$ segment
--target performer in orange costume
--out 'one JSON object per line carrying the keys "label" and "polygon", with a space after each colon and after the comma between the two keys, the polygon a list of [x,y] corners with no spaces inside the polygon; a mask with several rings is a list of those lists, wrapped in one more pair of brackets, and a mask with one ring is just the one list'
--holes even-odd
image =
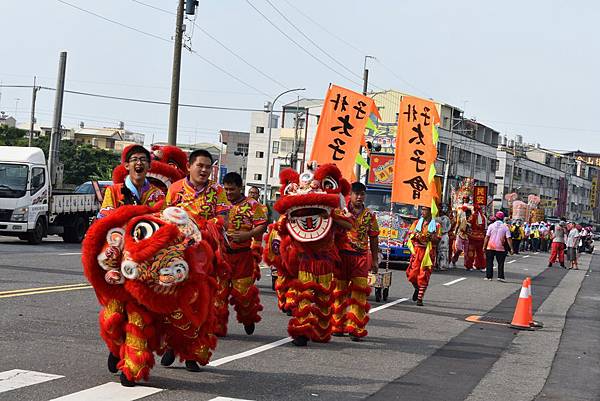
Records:
{"label": "performer in orange costume", "polygon": [[165,196],[162,190],[150,183],[147,179],[147,173],[151,166],[150,152],[141,145],[132,145],[124,149],[122,156],[122,165],[119,165],[115,170],[121,170],[126,174],[123,174],[123,181],[112,185],[106,188],[102,205],[97,217],[101,218],[108,214],[112,210],[124,205],[145,205],[152,206],[164,200]]}
{"label": "performer in orange costume", "polygon": [[409,244],[412,254],[406,273],[408,279],[412,284],[415,289],[412,299],[417,302],[417,306],[423,306],[423,298],[429,282],[436,255],[436,246],[441,236],[441,227],[432,217],[430,208],[426,207],[421,207],[421,217],[412,224],[410,229]]}
{"label": "performer in orange costume", "polygon": [[[231,268],[231,279],[226,285],[228,293],[225,301],[230,297],[229,302],[233,305],[236,312],[238,322],[242,323],[247,334],[253,334],[256,325],[261,319],[257,313],[263,309],[259,299],[259,291],[255,284],[256,276],[256,271],[259,267],[251,249],[252,238],[261,237],[265,230],[267,223],[263,207],[254,199],[243,195],[243,182],[239,173],[231,172],[224,175],[223,184],[227,197],[232,206],[229,212],[226,247],[224,255],[226,261]],[[219,310],[218,315],[226,320],[219,322],[221,327],[226,327],[228,314],[227,302],[220,306],[225,310]]]}
{"label": "performer in orange costume", "polygon": [[[228,291],[227,284],[230,277],[230,269],[223,257],[225,247],[223,232],[230,206],[222,186],[209,179],[212,171],[213,159],[211,154],[203,148],[192,152],[189,156],[187,167],[189,172],[188,176],[172,184],[169,188],[165,202],[169,206],[178,206],[188,212],[203,229],[207,231],[207,235],[211,240],[215,254],[213,263],[215,268],[210,274],[217,280],[218,286],[217,294],[215,298],[215,307],[217,311],[221,310],[222,303],[226,302]],[[175,361],[175,355],[172,349],[168,349],[161,361],[162,366],[169,366]],[[226,333],[226,328],[218,324],[224,320],[217,314],[217,322],[211,335],[217,335]],[[191,371],[200,371],[199,366],[193,361],[186,361],[186,368]],[[201,364],[208,364],[208,357],[201,360]]]}
{"label": "performer in orange costume", "polygon": [[336,276],[336,289],[334,293],[333,335],[342,336],[346,331],[350,335],[353,341],[358,341],[368,333],[365,327],[369,319],[368,312],[370,308],[367,298],[370,293],[370,288],[368,284],[368,275],[369,271],[377,272],[378,262],[378,241],[379,227],[375,215],[370,209],[366,208],[364,203],[366,191],[366,187],[361,182],[354,182],[351,188],[350,201],[347,208],[347,215],[352,218],[352,228],[346,231],[347,240],[340,252],[341,260],[340,271]]}
{"label": "performer in orange costume", "polygon": [[487,223],[486,218],[482,210],[480,205],[476,204],[474,206],[474,211],[470,217],[469,222],[471,229],[468,235],[468,246],[467,251],[465,254],[465,267],[468,271],[474,268],[478,270],[484,271],[486,267],[486,259],[483,247],[483,243],[486,235],[487,227]]}

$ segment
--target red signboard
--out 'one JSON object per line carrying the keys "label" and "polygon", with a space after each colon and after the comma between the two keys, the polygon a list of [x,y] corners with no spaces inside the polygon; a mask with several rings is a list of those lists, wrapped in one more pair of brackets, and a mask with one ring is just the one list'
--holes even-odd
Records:
{"label": "red signboard", "polygon": [[368,179],[368,185],[391,187],[393,179],[394,165],[394,154],[378,154],[372,153],[370,157],[370,167]]}
{"label": "red signboard", "polygon": [[487,195],[488,187],[486,186],[474,186],[473,197],[473,202],[475,205],[479,205],[484,208],[487,204]]}

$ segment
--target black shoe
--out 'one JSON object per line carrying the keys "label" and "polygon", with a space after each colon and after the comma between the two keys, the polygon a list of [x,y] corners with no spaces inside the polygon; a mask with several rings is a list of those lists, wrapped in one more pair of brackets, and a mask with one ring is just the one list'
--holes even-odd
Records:
{"label": "black shoe", "polygon": [[173,364],[175,360],[175,354],[173,349],[169,348],[165,352],[162,357],[160,363],[163,366],[169,366]]}
{"label": "black shoe", "polygon": [[418,297],[419,289],[417,288],[416,287],[413,293],[412,299],[413,301],[417,301]]}
{"label": "black shoe", "polygon": [[552,263],[548,263],[548,267],[552,267],[553,264]]}
{"label": "black shoe", "polygon": [[563,264],[565,263],[559,265],[561,266],[561,267],[566,269],[566,266]]}
{"label": "black shoe", "polygon": [[295,337],[292,341],[293,344],[297,346],[306,346],[308,342],[308,338],[305,336],[297,336],[299,337]]}
{"label": "black shoe", "polygon": [[416,303],[417,306],[422,306],[424,305],[422,300],[417,300]]}
{"label": "black shoe", "polygon": [[122,386],[127,387],[133,387],[137,384],[133,381],[130,381],[123,372],[121,372],[120,377],[120,382]]}
{"label": "black shoe", "polygon": [[187,370],[191,372],[200,372],[200,367],[196,361],[192,360],[186,360],[185,362],[186,370]]}
{"label": "black shoe", "polygon": [[109,352],[108,360],[107,363],[109,372],[113,373],[117,373],[118,371],[117,365],[120,360],[121,359],[117,357],[112,354],[112,352]]}
{"label": "black shoe", "polygon": [[292,316],[293,314],[292,310],[290,308],[289,310],[285,310],[287,311],[285,312],[287,316]]}
{"label": "black shoe", "polygon": [[338,337],[344,337],[344,333],[342,332],[335,332],[331,334],[333,335],[331,336]]}
{"label": "black shoe", "polygon": [[350,333],[350,337],[353,342],[362,342],[362,338],[358,336],[351,334]]}
{"label": "black shoe", "polygon": [[255,329],[255,325],[253,322],[252,324],[246,325],[244,325],[244,329],[247,335],[252,335],[254,333]]}

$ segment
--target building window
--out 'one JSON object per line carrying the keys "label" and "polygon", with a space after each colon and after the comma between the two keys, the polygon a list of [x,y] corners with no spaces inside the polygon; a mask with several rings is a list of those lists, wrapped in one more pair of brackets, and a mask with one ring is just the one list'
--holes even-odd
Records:
{"label": "building window", "polygon": [[264,152],[262,151],[256,151],[256,158],[263,158],[264,156]]}
{"label": "building window", "polygon": [[254,174],[253,178],[258,181],[262,180],[262,174]]}
{"label": "building window", "polygon": [[257,126],[256,129],[256,133],[264,133],[264,127],[262,126]]}
{"label": "building window", "polygon": [[245,143],[237,143],[237,147],[236,151],[242,154],[246,155],[248,154],[249,144]]}
{"label": "building window", "polygon": [[277,154],[279,151],[279,145],[280,145],[279,141],[273,141],[272,146],[272,153]]}

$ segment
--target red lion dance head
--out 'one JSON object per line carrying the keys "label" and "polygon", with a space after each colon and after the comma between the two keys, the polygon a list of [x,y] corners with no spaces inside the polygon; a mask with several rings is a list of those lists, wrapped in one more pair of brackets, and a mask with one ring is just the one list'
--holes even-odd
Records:
{"label": "red lion dance head", "polygon": [[[147,174],[147,178],[151,183],[159,188],[165,193],[170,185],[176,181],[183,178],[188,174],[187,163],[187,156],[185,152],[176,146],[164,145],[153,145],[151,151],[152,160]],[[123,150],[121,164],[114,169],[112,178],[114,183],[123,183],[127,175],[127,171],[124,166],[125,161],[124,159],[130,147],[136,145],[130,145]]]}
{"label": "red lion dance head", "polygon": [[[135,381],[147,378],[154,361],[153,352],[162,352],[164,346],[159,343],[163,337],[183,358],[197,360],[206,363],[217,342],[208,335],[212,333],[213,305],[216,282],[210,275],[213,269],[214,255],[208,233],[201,230],[182,208],[170,207],[161,212],[146,206],[122,206],[108,216],[96,221],[89,229],[82,246],[84,273],[94,288],[100,302],[104,307],[100,314],[100,324],[101,334],[112,354],[121,358],[118,367],[128,380]],[[205,353],[206,361],[200,360],[200,348]],[[178,340],[186,337],[196,339],[185,342]]]}
{"label": "red lion dance head", "polygon": [[313,242],[325,238],[330,231],[333,223],[331,212],[336,208],[340,208],[343,200],[343,196],[348,194],[350,187],[348,182],[342,178],[341,173],[334,164],[326,164],[321,166],[314,171],[309,169],[300,174],[292,169],[286,169],[281,172],[280,179],[282,185],[280,199],[274,204],[274,208],[281,214],[287,215],[286,227],[292,237],[299,242]]}

